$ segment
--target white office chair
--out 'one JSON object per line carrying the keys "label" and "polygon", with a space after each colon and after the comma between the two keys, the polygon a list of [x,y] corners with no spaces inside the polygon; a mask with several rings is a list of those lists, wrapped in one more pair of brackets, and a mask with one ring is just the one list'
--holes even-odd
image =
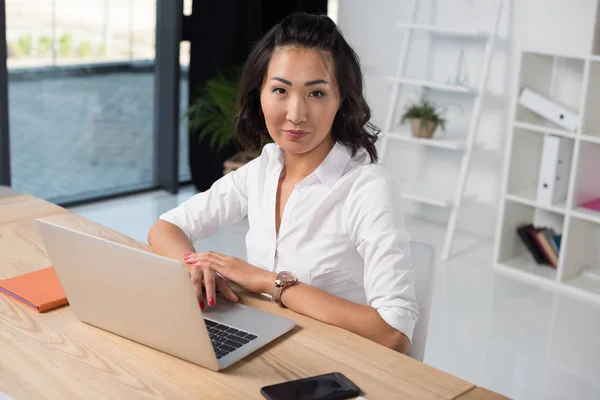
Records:
{"label": "white office chair", "polygon": [[431,246],[427,244],[418,242],[410,242],[411,259],[415,270],[415,288],[417,301],[419,308],[420,315],[413,332],[412,342],[407,355],[419,361],[423,361],[427,340],[429,320],[434,290],[436,264],[435,253],[435,249]]}
{"label": "white office chair", "polygon": [[14,196],[19,195],[19,193],[6,186],[0,185],[0,198],[2,198]]}

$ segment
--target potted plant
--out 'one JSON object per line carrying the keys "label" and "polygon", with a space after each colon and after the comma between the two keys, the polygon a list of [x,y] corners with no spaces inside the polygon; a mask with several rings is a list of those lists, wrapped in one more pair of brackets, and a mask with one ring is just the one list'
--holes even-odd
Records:
{"label": "potted plant", "polygon": [[[235,119],[237,112],[238,85],[241,68],[237,67],[227,76],[220,74],[206,81],[204,86],[197,100],[188,110],[186,114],[189,119],[189,129],[196,134],[198,142],[208,138],[210,146],[214,151],[221,151],[225,146],[237,143],[235,135]],[[240,151],[224,162],[223,174],[226,174],[244,165],[259,155],[259,152]]]}
{"label": "potted plant", "polygon": [[401,119],[401,124],[405,124],[407,120],[410,122],[411,126],[412,135],[420,138],[431,138],[438,127],[438,126],[445,132],[446,120],[443,116],[445,110],[437,108],[435,104],[422,95],[418,102],[409,103],[406,107]]}

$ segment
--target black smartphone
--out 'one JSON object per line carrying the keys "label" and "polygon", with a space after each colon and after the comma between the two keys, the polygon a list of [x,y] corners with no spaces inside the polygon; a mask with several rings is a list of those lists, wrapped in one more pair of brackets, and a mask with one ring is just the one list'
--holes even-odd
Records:
{"label": "black smartphone", "polygon": [[292,381],[290,381],[264,387],[261,389],[261,393],[267,400],[337,400],[346,399],[360,395],[360,388],[341,373],[331,373]]}

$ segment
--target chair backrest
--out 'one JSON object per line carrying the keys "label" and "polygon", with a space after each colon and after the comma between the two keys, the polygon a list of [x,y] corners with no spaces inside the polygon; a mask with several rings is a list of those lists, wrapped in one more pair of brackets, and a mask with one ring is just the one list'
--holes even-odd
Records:
{"label": "chair backrest", "polygon": [[412,241],[410,245],[411,258],[413,266],[415,270],[415,292],[420,314],[419,318],[414,329],[411,345],[407,354],[409,356],[420,361],[424,358],[428,332],[429,320],[434,290],[435,278],[436,260],[435,249],[430,245],[423,243]]}
{"label": "chair backrest", "polygon": [[2,198],[14,196],[21,194],[17,192],[6,186],[0,185],[0,198]]}

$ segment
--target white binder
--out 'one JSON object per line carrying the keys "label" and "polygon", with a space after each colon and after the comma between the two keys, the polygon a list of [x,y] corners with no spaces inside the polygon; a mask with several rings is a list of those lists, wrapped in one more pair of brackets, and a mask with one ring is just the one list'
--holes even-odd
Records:
{"label": "white binder", "polygon": [[573,146],[573,141],[565,138],[561,138],[553,135],[545,135],[543,145],[538,178],[537,199],[540,204],[547,205],[551,205],[566,200],[568,187],[569,173],[571,162]]}
{"label": "white binder", "polygon": [[535,113],[560,126],[569,131],[576,132],[580,125],[579,116],[573,112],[540,94],[528,88],[522,88],[519,98],[519,103]]}

